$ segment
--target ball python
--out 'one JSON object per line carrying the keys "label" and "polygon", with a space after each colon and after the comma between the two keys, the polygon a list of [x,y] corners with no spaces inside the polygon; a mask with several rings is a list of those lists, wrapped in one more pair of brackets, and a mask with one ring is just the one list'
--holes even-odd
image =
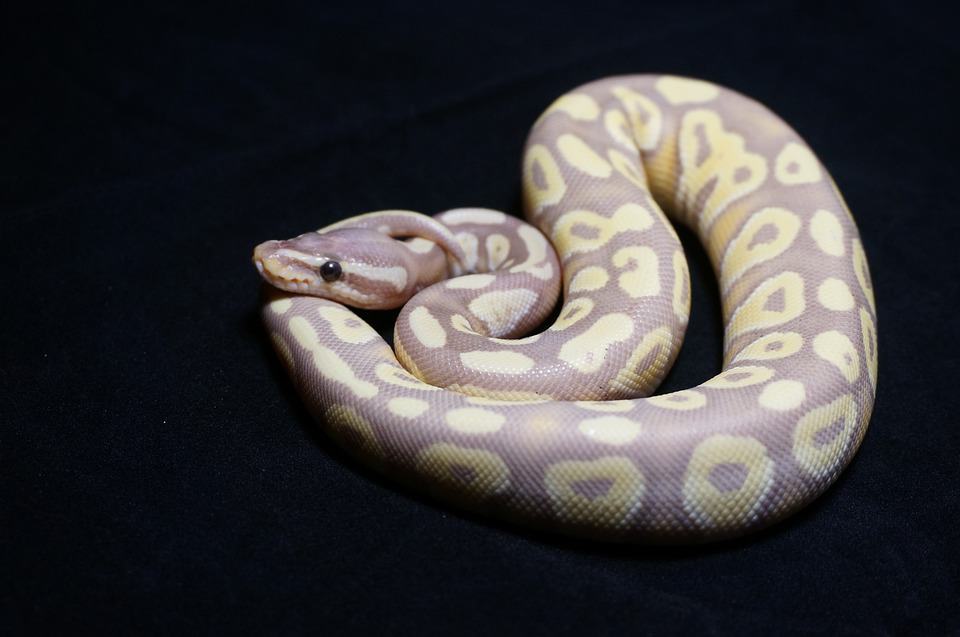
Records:
{"label": "ball python", "polygon": [[[400,209],[367,213],[285,241],[269,241],[256,246],[253,261],[271,291],[261,310],[267,331],[311,412],[341,444],[370,467],[461,508],[559,533],[608,541],[677,543],[700,542],[745,534],[783,519],[822,493],[848,464],[863,439],[873,407],[877,378],[876,308],[865,253],[851,214],[829,174],[800,136],[762,104],[711,82],[673,76],[634,75],[592,81],[559,98],[535,121],[521,161],[525,222],[497,210],[458,208],[432,217]],[[665,213],[697,233],[718,275],[725,329],[722,373],[693,388],[650,396],[678,354],[690,311],[690,274],[676,233]],[[396,321],[393,350],[376,331],[348,308],[402,308]],[[563,302],[551,325],[537,330],[554,308],[558,292]]]}

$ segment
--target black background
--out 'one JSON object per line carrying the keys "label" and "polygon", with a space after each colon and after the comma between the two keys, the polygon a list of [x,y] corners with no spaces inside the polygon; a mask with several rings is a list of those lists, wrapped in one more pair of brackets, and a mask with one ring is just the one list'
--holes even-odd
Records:
{"label": "black background", "polygon": [[[824,2],[693,5],[624,3],[412,3],[405,7],[283,2],[119,9],[88,2],[53,9],[4,9],[0,61],[0,235],[3,324],[0,339],[0,632],[207,633],[566,633],[939,633],[960,631],[958,559],[958,358],[957,33],[949,16],[920,3]],[[711,79],[756,97],[793,124],[827,164],[858,220],[875,280],[879,314],[880,387],[872,424],[858,457],[827,495],[792,520],[746,540],[689,549],[607,547],[537,535],[465,516],[389,484],[343,456],[308,417],[271,351],[257,317],[258,281],[248,257],[260,240],[290,236],[358,212],[397,206],[427,212],[474,204],[519,213],[519,159],[527,129],[548,102],[578,84],[610,74],[663,71]],[[695,279],[693,317],[681,358],[665,389],[700,383],[720,369],[720,319],[714,280],[700,248],[684,233]]]}

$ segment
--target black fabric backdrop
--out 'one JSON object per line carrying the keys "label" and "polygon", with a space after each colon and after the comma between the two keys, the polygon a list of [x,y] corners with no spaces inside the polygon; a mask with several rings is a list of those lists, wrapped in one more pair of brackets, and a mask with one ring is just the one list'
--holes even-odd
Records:
{"label": "black fabric backdrop", "polygon": [[[958,38],[949,16],[921,4],[802,2],[702,7],[666,1],[655,4],[588,2],[573,8],[554,3],[410,3],[410,7],[284,2],[120,9],[89,2],[52,9],[3,9],[0,130],[2,313],[0,357],[0,632],[201,633],[626,633],[943,633],[960,631],[958,616],[958,319],[957,122]],[[660,71],[710,78],[762,100],[800,131],[832,172],[858,220],[876,284],[879,313],[880,386],[872,424],[858,457],[826,496],[790,521],[746,540],[688,549],[609,547],[538,535],[457,513],[390,484],[344,456],[309,418],[271,351],[257,317],[258,281],[248,257],[262,239],[293,235],[354,213],[394,206],[427,212],[471,204],[519,212],[519,158],[527,129],[547,103],[577,84],[610,74]],[[665,389],[695,385],[719,370],[721,331],[715,282],[701,249],[683,233],[695,280],[693,316],[686,344]]]}

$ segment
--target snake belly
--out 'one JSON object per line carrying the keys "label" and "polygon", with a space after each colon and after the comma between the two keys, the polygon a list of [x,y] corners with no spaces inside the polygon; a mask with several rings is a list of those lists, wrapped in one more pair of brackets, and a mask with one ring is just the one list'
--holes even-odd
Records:
{"label": "snake belly", "polygon": [[[415,371],[419,359],[444,368],[447,337],[473,333],[473,377],[486,379],[487,390],[437,387],[410,373],[380,335],[343,305],[319,298],[275,293],[263,307],[263,319],[305,402],[331,435],[366,464],[458,507],[554,532],[603,540],[669,543],[699,542],[741,535],[784,519],[823,492],[850,461],[865,436],[877,383],[876,309],[866,259],[856,226],[831,177],[797,133],[760,103],[709,82],[669,76],[638,75],[607,78],[587,84],[557,99],[534,124],[523,155],[524,216],[550,240],[562,269],[563,304],[558,320],[539,336],[514,343],[477,334],[476,326],[438,311],[405,311],[403,360]],[[725,326],[723,372],[698,386],[669,394],[640,398],[659,383],[679,349],[689,310],[689,274],[676,235],[662,210],[697,233],[718,275]],[[491,276],[478,283],[487,305],[516,296],[516,286]],[[564,375],[546,386],[517,389],[542,366]],[[494,213],[477,213],[460,221],[497,226]],[[434,285],[439,297],[450,282]]]}

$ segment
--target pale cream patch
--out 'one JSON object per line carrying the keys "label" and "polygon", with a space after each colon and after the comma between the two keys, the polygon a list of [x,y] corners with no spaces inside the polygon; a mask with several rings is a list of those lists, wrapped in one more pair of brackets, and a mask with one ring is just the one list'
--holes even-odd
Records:
{"label": "pale cream patch", "polygon": [[464,264],[463,264],[467,271],[475,270],[479,261],[479,241],[477,237],[474,233],[466,232],[462,232],[455,235],[456,240],[460,243],[465,255]]}
{"label": "pale cream patch", "polygon": [[601,157],[578,136],[568,133],[560,136],[557,141],[557,147],[562,157],[573,167],[593,177],[602,178],[608,178],[612,173],[612,166]]}
{"label": "pale cream patch", "polygon": [[548,329],[551,331],[561,331],[565,330],[579,322],[591,313],[595,305],[594,301],[587,297],[579,297],[566,303],[563,308],[554,324]]}
{"label": "pale cream patch", "polygon": [[720,374],[701,384],[702,387],[707,387],[715,389],[732,389],[745,387],[765,382],[774,376],[775,372],[773,369],[761,366],[753,366],[741,365],[743,366],[734,367],[727,369]]}
{"label": "pale cream patch", "polygon": [[446,282],[445,286],[449,289],[480,289],[488,286],[496,280],[496,276],[491,274],[470,274],[452,279]]}
{"label": "pale cream patch", "polygon": [[540,214],[545,207],[558,203],[563,197],[566,191],[566,184],[554,159],[547,147],[541,144],[534,144],[528,148],[525,154],[522,174],[524,203],[527,210],[534,215]]}
{"label": "pale cream patch", "polygon": [[486,351],[479,351],[464,352],[460,354],[460,360],[465,367],[481,372],[509,375],[520,375],[526,373],[535,366],[535,361],[526,355],[508,350]]}
{"label": "pale cream patch", "polygon": [[293,369],[295,362],[291,350],[281,334],[277,332],[271,332],[270,335],[275,349],[284,363],[288,368]]}
{"label": "pale cream patch", "polygon": [[488,327],[488,333],[500,335],[507,334],[517,326],[537,303],[538,296],[534,291],[523,288],[504,290],[485,293],[472,300],[467,308]]}
{"label": "pale cream patch", "polygon": [[552,264],[549,262],[545,262],[537,266],[526,266],[528,265],[515,266],[509,270],[512,272],[525,272],[536,278],[543,280],[549,280],[553,278],[554,274]]}
{"label": "pale cream patch", "polygon": [[[805,310],[804,281],[797,272],[784,272],[762,282],[733,313],[725,335],[727,342],[744,333],[777,326],[797,318]],[[775,294],[782,294],[782,309],[767,309],[766,306]]]}
{"label": "pale cream patch", "polygon": [[607,153],[608,158],[614,169],[628,180],[639,188],[646,190],[648,188],[646,178],[638,159],[634,157],[629,157],[615,149],[611,148]]}
{"label": "pale cream patch", "polygon": [[488,236],[485,241],[485,245],[489,271],[497,270],[505,261],[510,251],[511,244],[509,239],[503,234],[495,233]]}
{"label": "pale cream patch", "polygon": [[435,243],[427,239],[420,237],[415,237],[401,243],[403,244],[407,249],[416,254],[426,254],[436,246]]}
{"label": "pale cream patch", "polygon": [[285,314],[286,312],[290,310],[293,304],[292,300],[288,298],[275,299],[269,303],[269,308],[274,314],[281,315]]}
{"label": "pale cream patch", "polygon": [[877,337],[875,324],[870,314],[866,309],[861,307],[859,311],[862,339],[867,370],[873,390],[876,391],[878,368],[878,360]]}
{"label": "pale cream patch", "polygon": [[761,406],[775,411],[788,411],[799,407],[806,397],[805,388],[802,382],[795,380],[777,380],[769,383],[765,386],[758,397],[758,401]]}
{"label": "pale cream patch", "polygon": [[492,433],[500,430],[506,421],[505,416],[500,413],[475,407],[450,409],[445,415],[445,421],[450,427],[459,432],[470,434],[481,434]]}
{"label": "pale cream patch", "polygon": [[847,336],[838,331],[831,330],[820,333],[814,338],[813,347],[816,354],[821,358],[827,361],[837,368],[848,382],[853,383],[860,377],[860,362],[859,355],[853,344]]}
{"label": "pale cream patch", "polygon": [[773,332],[757,339],[745,347],[733,358],[734,362],[741,360],[772,360],[784,358],[795,354],[802,348],[803,338],[798,332]]}
{"label": "pale cream patch", "polygon": [[[799,419],[793,434],[793,456],[797,463],[805,472],[818,479],[822,479],[832,475],[840,468],[840,463],[856,428],[858,417],[858,408],[851,394],[844,394],[832,402],[812,410]],[[840,428],[835,427],[840,422]]]}
{"label": "pale cream patch", "polygon": [[655,87],[659,93],[673,105],[708,102],[716,98],[719,94],[719,88],[715,85],[705,81],[673,76],[664,76],[657,80]]}
{"label": "pale cream patch", "polygon": [[841,280],[836,278],[828,278],[822,282],[817,291],[817,297],[820,304],[827,309],[834,311],[848,311],[853,309],[855,305],[854,298],[847,284]]}
{"label": "pale cream patch", "polygon": [[654,101],[642,94],[623,86],[616,86],[611,91],[618,99],[627,113],[632,128],[635,145],[639,150],[648,151],[655,149],[660,139],[663,128],[663,118],[660,108]]}
{"label": "pale cream patch", "polygon": [[[574,210],[566,213],[558,218],[552,229],[552,237],[557,250],[564,255],[597,250],[602,247],[618,234],[631,231],[643,231],[653,225],[653,216],[644,207],[634,203],[629,203],[619,207],[610,218],[588,210]],[[585,236],[574,232],[578,226],[590,231],[592,236]]]}
{"label": "pale cream patch", "polygon": [[605,361],[608,349],[615,344],[629,339],[634,330],[634,323],[628,315],[621,313],[613,313],[602,316],[598,319],[584,332],[573,338],[562,346],[557,357],[582,373],[593,373],[600,369]]}
{"label": "pale cream patch", "polygon": [[516,232],[523,242],[527,252],[527,257],[524,262],[511,268],[510,272],[530,271],[536,266],[542,265],[547,260],[549,245],[544,235],[535,228],[531,226],[524,225],[517,228]]}
{"label": "pale cream patch", "polygon": [[876,310],[873,287],[869,277],[868,267],[864,250],[860,239],[853,239],[853,262],[855,274],[862,291],[870,307],[872,313],[876,316]]}
{"label": "pale cream patch", "polygon": [[650,248],[646,246],[627,246],[614,253],[612,257],[612,264],[619,269],[627,269],[617,277],[619,286],[630,298],[638,298],[658,295],[660,291],[659,262],[656,253]]}
{"label": "pale cream patch", "polygon": [[[681,122],[679,141],[680,176],[676,194],[675,204],[678,209],[691,213],[700,210],[699,228],[706,231],[730,203],[755,191],[766,179],[769,169],[766,160],[763,155],[748,150],[743,136],[725,129],[719,114],[711,110],[695,109],[685,114]],[[709,186],[709,193],[702,202],[701,194]]]}
{"label": "pale cream patch", "polygon": [[632,134],[628,128],[629,125],[625,116],[621,111],[613,109],[606,112],[604,116],[604,127],[612,139],[625,148],[632,151],[637,150]]}
{"label": "pale cream patch", "polygon": [[421,399],[405,397],[398,397],[389,400],[387,407],[390,412],[400,417],[408,419],[416,418],[426,412],[429,408],[429,403]]}
{"label": "pale cream patch", "polygon": [[701,392],[690,389],[688,390],[682,390],[657,396],[647,397],[646,402],[657,407],[674,410],[684,411],[698,409],[707,405],[707,396]]}
{"label": "pale cream patch", "polygon": [[[695,447],[685,473],[683,486],[684,508],[694,521],[703,528],[728,529],[742,526],[760,506],[773,483],[774,471],[774,462],[768,457],[766,447],[754,437],[717,434],[708,438]],[[747,471],[737,489],[721,490],[711,480],[712,471],[725,465],[741,466]]]}
{"label": "pale cream patch", "polygon": [[355,344],[363,344],[374,340],[379,337],[376,331],[352,312],[344,308],[330,305],[325,305],[317,308],[317,312],[329,325],[335,336],[346,343]]}
{"label": "pale cream patch", "polygon": [[388,363],[380,363],[375,368],[375,375],[382,381],[394,386],[410,389],[424,391],[439,391],[440,388],[430,385],[424,382],[411,374],[405,369],[397,365]]}
{"label": "pale cream patch", "polygon": [[459,314],[455,314],[450,317],[450,322],[454,329],[462,333],[472,335],[476,335],[479,333],[473,329],[469,321],[465,316]]}
{"label": "pale cream patch", "polygon": [[446,443],[436,443],[418,453],[416,461],[417,470],[432,484],[438,484],[453,492],[480,499],[502,492],[510,486],[510,472],[504,460],[497,454],[487,450],[468,448]]}
{"label": "pale cream patch", "polygon": [[454,225],[468,224],[485,225],[500,225],[505,223],[506,219],[505,213],[493,210],[481,208],[462,208],[450,210],[442,214],[442,220],[444,224],[449,226]]}
{"label": "pale cream patch", "polygon": [[810,234],[821,251],[831,256],[842,256],[845,251],[845,240],[843,227],[835,215],[827,210],[817,210],[811,219],[809,229]]}
{"label": "pale cream patch", "polygon": [[569,283],[569,290],[571,293],[585,291],[594,291],[603,288],[607,283],[609,279],[609,275],[604,268],[597,266],[588,266],[577,272]]}
{"label": "pale cream patch", "polygon": [[673,279],[672,302],[674,312],[679,319],[685,324],[689,318],[691,298],[690,297],[690,283],[688,267],[682,250],[679,249],[673,252],[672,261],[674,279]]}
{"label": "pale cream patch", "polygon": [[632,410],[634,406],[634,402],[630,400],[599,400],[597,401],[575,401],[574,404],[578,407],[589,411],[606,412],[626,412]]}
{"label": "pale cream patch", "polygon": [[590,96],[585,94],[571,93],[562,96],[553,102],[539,118],[538,122],[554,112],[561,112],[565,113],[573,119],[581,121],[593,121],[597,119],[600,113],[600,109],[596,101]]}
{"label": "pale cream patch", "polygon": [[786,185],[794,185],[819,182],[822,177],[822,172],[818,161],[812,152],[805,146],[796,142],[788,142],[776,157],[774,173],[777,180]]}
{"label": "pale cream patch", "polygon": [[[664,326],[652,330],[645,335],[611,383],[611,387],[624,390],[631,395],[635,395],[649,392],[660,378],[670,356],[673,339],[671,330]],[[656,353],[648,366],[642,368],[641,364],[655,352]]]}
{"label": "pale cream patch", "polygon": [[[763,209],[752,215],[744,225],[739,233],[730,243],[721,261],[720,271],[723,292],[726,292],[743,274],[756,265],[771,260],[786,251],[793,243],[800,230],[801,224],[799,216],[784,208],[769,207]],[[767,241],[757,242],[756,238],[766,228],[775,228],[775,236]]]}
{"label": "pale cream patch", "polygon": [[[578,461],[574,460],[560,462],[550,465],[545,472],[544,483],[556,513],[560,518],[573,522],[587,523],[602,519],[608,526],[621,527],[627,524],[640,507],[645,491],[645,477],[630,459],[622,456],[608,456],[592,460]],[[605,493],[593,495],[584,492],[577,486],[608,482]]]}
{"label": "pale cream patch", "polygon": [[411,330],[419,342],[425,347],[432,349],[436,349],[444,347],[447,341],[447,337],[446,332],[441,325],[438,319],[435,318],[425,306],[418,306],[408,314],[408,323]]}
{"label": "pale cream patch", "polygon": [[342,262],[341,266],[345,274],[361,277],[367,280],[386,283],[390,285],[399,292],[405,289],[408,279],[408,273],[406,268],[399,266],[392,266],[388,267],[380,266],[372,266],[346,262]]}
{"label": "pale cream patch", "polygon": [[628,444],[638,437],[642,428],[640,423],[621,416],[613,416],[609,415],[582,420],[577,429],[584,435],[592,440],[610,445],[618,446]]}
{"label": "pale cream patch", "polygon": [[368,457],[380,458],[384,455],[381,447],[375,436],[374,429],[370,422],[353,407],[347,405],[333,404],[324,411],[324,418],[330,426],[329,432],[343,444]]}
{"label": "pale cream patch", "polygon": [[379,389],[373,384],[357,377],[352,368],[334,351],[320,344],[315,330],[305,318],[301,316],[292,317],[288,324],[290,332],[301,346],[312,353],[315,367],[322,377],[344,385],[358,398],[371,398],[379,393]]}

